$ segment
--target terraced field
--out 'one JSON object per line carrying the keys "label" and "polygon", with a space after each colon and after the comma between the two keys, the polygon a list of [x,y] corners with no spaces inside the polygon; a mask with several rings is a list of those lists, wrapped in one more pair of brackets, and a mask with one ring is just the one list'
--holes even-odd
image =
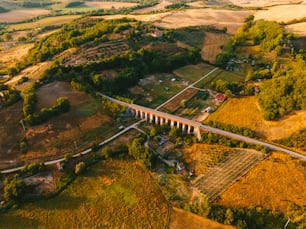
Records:
{"label": "terraced field", "polygon": [[194,186],[198,188],[202,193],[206,195],[208,199],[213,200],[215,199],[232,184],[239,178],[244,175],[263,158],[262,153],[254,150],[246,150],[240,149],[234,153],[230,153],[225,159],[215,166],[210,168],[206,173],[199,177],[194,181]]}

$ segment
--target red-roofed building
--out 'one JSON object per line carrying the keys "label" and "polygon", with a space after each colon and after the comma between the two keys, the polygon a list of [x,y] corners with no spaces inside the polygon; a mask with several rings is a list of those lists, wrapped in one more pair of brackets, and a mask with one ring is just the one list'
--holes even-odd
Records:
{"label": "red-roofed building", "polygon": [[224,94],[218,93],[215,97],[216,99],[222,102],[224,102],[226,100],[226,96]]}

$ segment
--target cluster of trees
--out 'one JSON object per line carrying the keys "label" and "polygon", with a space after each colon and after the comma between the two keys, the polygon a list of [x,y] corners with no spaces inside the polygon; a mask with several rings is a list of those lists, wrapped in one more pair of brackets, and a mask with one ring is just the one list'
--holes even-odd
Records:
{"label": "cluster of trees", "polygon": [[25,193],[26,189],[26,185],[20,177],[17,174],[11,179],[6,178],[4,181],[4,199],[7,201],[14,201],[18,202],[22,200],[23,194]]}
{"label": "cluster of trees", "polygon": [[259,95],[259,102],[264,111],[264,118],[267,120],[274,120],[288,114],[294,110],[306,110],[306,104],[305,100],[306,96],[306,92],[305,88],[306,82],[306,64],[301,55],[297,55],[295,62],[292,67],[286,71],[281,71],[282,75],[275,74],[272,79],[264,82],[261,87],[261,91]]}
{"label": "cluster of trees", "polygon": [[180,9],[189,8],[189,5],[182,1],[180,2],[169,5],[164,8],[168,9]]}
{"label": "cluster of trees", "polygon": [[216,80],[218,81],[213,81],[211,84],[211,86],[214,90],[219,92],[224,93],[228,96],[229,96],[233,94],[239,94],[242,90],[244,87],[244,85],[236,82],[231,82],[231,83],[227,81],[220,79]]}
{"label": "cluster of trees", "polygon": [[275,50],[277,47],[282,45],[287,39],[284,28],[276,22],[270,21],[260,20],[253,22],[254,16],[250,16],[245,20],[245,24],[240,28],[238,30],[233,39],[234,45],[249,45],[250,43],[253,45],[260,45],[261,51],[268,51]]}
{"label": "cluster of trees", "polygon": [[277,143],[290,147],[292,147],[300,149],[304,151],[306,151],[306,140],[305,142],[306,136],[306,129],[302,129],[292,134],[290,137],[282,139],[276,140],[274,141]]}
{"label": "cluster of trees", "polygon": [[27,165],[21,170],[21,174],[27,176],[31,176],[40,172],[41,172],[45,171],[47,167],[46,166],[44,163],[35,162]]}
{"label": "cluster of trees", "polygon": [[250,129],[237,126],[229,124],[222,123],[214,121],[209,121],[207,124],[210,126],[227,131],[228,131],[245,136],[250,137],[255,137],[255,133],[251,130]]}
{"label": "cluster of trees", "polygon": [[141,138],[135,138],[132,142],[127,145],[128,149],[128,154],[138,161],[144,166],[147,168],[151,168],[152,163],[153,155],[149,150],[148,147],[144,146],[144,143],[145,139],[140,137]]}
{"label": "cluster of trees", "polygon": [[[8,93],[7,95],[6,93],[4,97],[0,97],[0,104],[4,106],[9,106],[21,100],[21,96],[19,91],[10,89],[9,88]],[[1,88],[0,90],[1,92]]]}
{"label": "cluster of trees", "polygon": [[57,99],[55,105],[49,108],[42,108],[39,113],[29,113],[31,114],[25,113],[27,114],[24,119],[25,122],[30,125],[38,125],[46,121],[52,117],[56,116],[62,113],[67,112],[70,110],[70,103],[68,99],[66,98],[61,97]]}

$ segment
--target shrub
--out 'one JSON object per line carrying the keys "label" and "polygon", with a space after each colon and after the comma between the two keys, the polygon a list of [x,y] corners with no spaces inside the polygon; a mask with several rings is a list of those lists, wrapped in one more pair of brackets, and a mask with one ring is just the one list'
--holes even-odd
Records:
{"label": "shrub", "polygon": [[75,174],[78,175],[82,173],[84,171],[85,167],[85,163],[84,162],[80,162],[76,164],[75,169]]}

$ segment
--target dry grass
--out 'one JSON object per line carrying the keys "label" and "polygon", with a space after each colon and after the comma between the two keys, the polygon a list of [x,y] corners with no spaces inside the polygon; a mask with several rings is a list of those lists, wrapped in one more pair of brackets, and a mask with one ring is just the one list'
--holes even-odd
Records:
{"label": "dry grass", "polygon": [[305,193],[306,187],[306,168],[301,165],[300,161],[292,159],[288,156],[280,153],[273,153],[269,158],[263,161],[250,171],[246,176],[242,178],[221,195],[220,204],[229,206],[253,208],[257,206],[261,206],[267,209],[281,211],[282,213],[286,213],[288,207],[291,202],[301,206],[306,205]]}
{"label": "dry grass", "polygon": [[114,160],[109,160],[98,163],[83,175],[78,178],[62,193],[58,196],[54,198],[23,205],[19,210],[11,210],[7,213],[0,215],[1,226],[8,229],[13,228],[58,228],[56,229],[66,228],[166,228],[168,212],[168,205],[161,192],[148,173],[139,167],[137,163],[133,162]]}
{"label": "dry grass", "polygon": [[[27,87],[40,78],[41,76],[44,72],[46,70],[51,66],[52,62],[50,61],[45,61],[47,62],[42,62],[35,65],[29,67],[23,70],[23,71],[6,83],[6,84],[14,87],[18,90],[22,91]],[[28,81],[23,83],[23,84],[18,85],[18,80],[19,80],[23,77],[28,77],[29,79]]]}
{"label": "dry grass", "polygon": [[22,60],[23,56],[24,58],[28,52],[28,50],[32,48],[35,45],[31,44],[22,44],[11,48],[5,49],[3,49],[0,53],[0,64],[6,67],[10,67],[14,66],[15,63],[21,60]]}
{"label": "dry grass", "polygon": [[208,61],[211,63],[215,63],[216,61],[216,57],[219,53],[223,52],[222,51],[221,47],[228,38],[228,35],[224,34],[214,33],[207,32],[205,36],[205,38],[201,54],[203,59]]}
{"label": "dry grass", "polygon": [[104,2],[92,1],[88,2],[89,1],[85,2],[85,5],[91,7],[98,8],[109,9],[116,8],[114,9],[122,8],[133,7],[137,5],[136,3],[124,2]]}
{"label": "dry grass", "polygon": [[21,21],[32,18],[36,17],[36,16],[48,14],[52,11],[48,10],[42,9],[17,9],[5,13],[1,13],[0,16],[0,22],[16,22]]}
{"label": "dry grass", "polygon": [[235,227],[227,225],[223,225],[214,221],[207,219],[192,213],[184,211],[184,210],[177,208],[173,208],[171,214],[170,223],[169,228],[172,229],[232,229]]}
{"label": "dry grass", "polygon": [[214,113],[209,116],[208,121],[211,120],[231,124],[248,128],[256,132],[267,139],[271,140],[289,137],[293,133],[301,129],[306,128],[306,111],[298,111],[284,117],[277,121],[265,121],[263,118],[262,112],[257,101],[257,97],[253,96],[254,97],[235,98],[231,98],[219,108],[217,112]]}
{"label": "dry grass", "polygon": [[302,22],[304,23],[300,23],[289,25],[285,27],[286,29],[287,30],[302,37],[305,36],[306,36],[306,22]]}
{"label": "dry grass", "polygon": [[299,19],[305,17],[306,7],[306,5],[296,4],[298,5],[283,5],[271,7],[264,11],[257,11],[255,14],[255,20],[263,19],[273,21],[282,22],[286,22],[295,19]]}

